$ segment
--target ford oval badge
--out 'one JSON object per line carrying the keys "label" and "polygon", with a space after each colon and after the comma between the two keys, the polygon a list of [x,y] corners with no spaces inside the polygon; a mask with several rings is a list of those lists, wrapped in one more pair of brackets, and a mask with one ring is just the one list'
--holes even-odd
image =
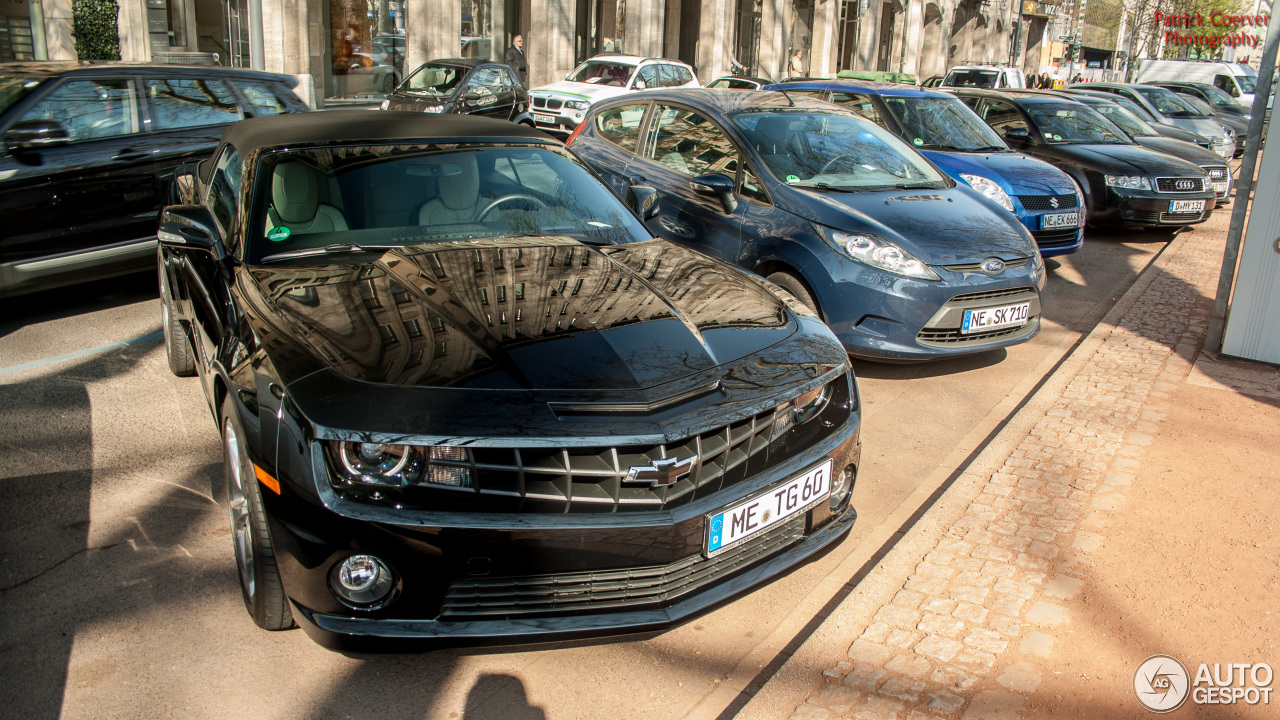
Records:
{"label": "ford oval badge", "polygon": [[997,274],[1003,271],[1005,264],[1002,260],[996,258],[992,258],[983,262],[981,266],[982,270],[990,274]]}

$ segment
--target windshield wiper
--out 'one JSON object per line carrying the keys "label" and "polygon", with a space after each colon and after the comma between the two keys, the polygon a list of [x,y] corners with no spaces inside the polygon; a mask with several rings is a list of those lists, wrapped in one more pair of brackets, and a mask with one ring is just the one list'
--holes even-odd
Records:
{"label": "windshield wiper", "polygon": [[933,182],[918,182],[916,183],[897,183],[894,187],[901,190],[924,189],[933,189],[937,188],[937,184]]}
{"label": "windshield wiper", "polygon": [[970,150],[972,152],[981,152],[1004,151],[1008,149],[1004,146],[989,145],[977,148]]}
{"label": "windshield wiper", "polygon": [[829,184],[824,182],[810,183],[790,182],[786,184],[790,187],[806,189],[815,189],[825,191],[841,191],[841,188]]}
{"label": "windshield wiper", "polygon": [[284,259],[339,253],[374,251],[390,249],[402,246],[399,245],[361,245],[353,243],[340,243],[320,247],[308,248],[302,248],[269,255],[259,261],[264,264]]}

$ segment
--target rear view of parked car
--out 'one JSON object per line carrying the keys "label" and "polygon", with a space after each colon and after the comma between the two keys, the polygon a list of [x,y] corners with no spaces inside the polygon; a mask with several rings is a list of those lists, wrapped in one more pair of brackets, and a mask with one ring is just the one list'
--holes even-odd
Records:
{"label": "rear view of parked car", "polygon": [[217,68],[96,64],[0,64],[0,129],[5,145],[0,166],[0,297],[137,271],[155,264],[155,217],[165,203],[174,167],[208,157],[227,124],[242,119],[308,110],[291,89],[297,80],[289,76]]}
{"label": "rear view of parked car", "polygon": [[921,361],[992,350],[1025,341],[1039,332],[1044,265],[1030,234],[1015,217],[970,187],[957,185],[910,146],[885,129],[845,109],[805,97],[786,97],[782,93],[703,89],[651,93],[607,101],[591,112],[571,145],[622,197],[631,197],[654,234],[744,267],[777,283],[824,318],[851,355],[889,361]]}

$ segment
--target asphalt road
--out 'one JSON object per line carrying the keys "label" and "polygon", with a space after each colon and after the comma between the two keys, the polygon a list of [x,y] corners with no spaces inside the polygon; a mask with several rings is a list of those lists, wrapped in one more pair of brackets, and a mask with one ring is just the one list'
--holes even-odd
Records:
{"label": "asphalt road", "polygon": [[[855,363],[864,402],[864,462],[853,498],[860,517],[850,537],[816,560],[693,623],[656,635],[522,648],[437,650],[405,655],[344,655],[321,649],[298,630],[271,634],[257,629],[244,611],[236,579],[226,510],[208,497],[209,480],[222,469],[216,428],[196,380],[170,376],[159,340],[159,307],[153,275],[141,275],[0,302],[0,622],[0,716],[28,718],[154,718],[158,717],[379,718],[662,718],[727,716],[828,605],[851,591],[895,532],[1001,423],[1078,340],[1091,329],[1164,245],[1157,235],[1089,233],[1083,252],[1050,261],[1043,330],[1034,340],[1014,348],[935,364],[898,365]],[[88,354],[80,352],[138,338],[143,340]]]}

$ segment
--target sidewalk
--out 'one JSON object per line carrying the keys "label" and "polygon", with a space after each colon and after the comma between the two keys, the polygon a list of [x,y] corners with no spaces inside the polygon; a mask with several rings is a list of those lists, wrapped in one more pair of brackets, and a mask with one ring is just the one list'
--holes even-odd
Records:
{"label": "sidewalk", "polygon": [[[1280,498],[1280,373],[1266,366],[1217,360],[1201,353],[1230,213],[1223,207],[1208,224],[1178,235],[1111,311],[935,504],[738,716],[742,718],[962,718],[966,720],[1051,717],[1130,718],[1149,715],[1135,697],[1134,672],[1146,657],[1164,653],[1180,659],[1194,679],[1200,663],[1267,663],[1280,668],[1277,591],[1280,587]],[[1280,717],[1280,696],[1268,704],[1197,705],[1190,698],[1176,714],[1186,717]]]}

